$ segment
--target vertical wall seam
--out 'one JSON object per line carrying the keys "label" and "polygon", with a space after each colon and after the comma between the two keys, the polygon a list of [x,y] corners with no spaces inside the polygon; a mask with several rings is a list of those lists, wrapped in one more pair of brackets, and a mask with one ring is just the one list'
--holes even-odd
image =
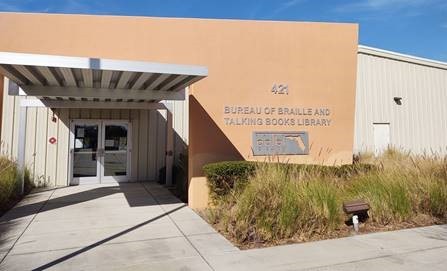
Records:
{"label": "vertical wall seam", "polygon": [[34,111],[35,115],[35,128],[33,134],[34,132],[34,136],[33,153],[33,181],[35,181],[36,175],[36,153],[37,135],[37,130],[38,114],[38,110],[36,107]]}
{"label": "vertical wall seam", "polygon": [[159,180],[156,181],[160,181],[159,171],[159,149],[160,145],[159,138],[158,134],[160,129],[160,122],[159,124],[160,115],[161,115],[159,110],[154,110],[157,112],[156,115],[156,127],[157,129],[155,135],[155,143],[156,141],[155,148],[155,169],[154,167],[155,173],[155,178]]}
{"label": "vertical wall seam", "polygon": [[138,146],[137,150],[136,159],[138,160],[137,165],[137,180],[140,181],[141,181],[140,174],[140,167],[141,165],[139,161],[140,147],[141,149],[140,139],[140,135],[142,128],[140,124],[141,115],[141,111],[143,110],[137,110],[138,114],[138,127],[139,125],[137,136]]}
{"label": "vertical wall seam", "polygon": [[55,111],[59,114],[55,114],[57,115],[56,134],[56,139],[57,137],[56,146],[56,152],[55,171],[55,186],[57,186],[58,180],[57,181],[58,176],[58,172],[60,171],[58,167],[58,163],[59,161],[58,157],[59,151],[59,146],[60,142],[59,139],[59,134],[60,116],[59,111],[64,109],[58,109]]}
{"label": "vertical wall seam", "polygon": [[[159,131],[156,123],[155,122],[155,127],[152,122],[151,115],[153,110],[147,110],[148,114],[148,118],[147,133],[147,139],[146,137],[147,143],[147,147],[148,153],[149,155],[149,150],[152,150],[151,141],[151,130]],[[147,173],[147,178],[150,179],[157,178],[157,169],[150,166],[151,165],[151,161],[150,156],[151,158],[150,154],[146,161],[148,170]],[[150,170],[154,170],[152,172],[148,171]]]}
{"label": "vertical wall seam", "polygon": [[16,96],[13,96],[13,109],[12,118],[11,135],[10,153],[10,156],[12,160],[14,157],[13,151],[14,149],[14,129],[14,124],[16,120]]}
{"label": "vertical wall seam", "polygon": [[46,129],[45,133],[44,142],[46,147],[45,149],[44,170],[44,174],[46,181],[48,177],[47,174],[47,163],[48,147],[47,140],[46,140],[48,137],[48,119],[49,109],[47,108],[45,108],[46,114]]}

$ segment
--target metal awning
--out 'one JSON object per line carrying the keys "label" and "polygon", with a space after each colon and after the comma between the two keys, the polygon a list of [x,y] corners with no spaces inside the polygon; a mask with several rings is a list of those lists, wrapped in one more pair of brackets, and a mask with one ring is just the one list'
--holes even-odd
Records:
{"label": "metal awning", "polygon": [[[185,100],[184,88],[200,80],[208,75],[208,69],[202,66],[171,64],[148,62],[119,60],[96,58],[47,55],[4,52],[0,52],[0,72],[20,87],[26,95],[37,97],[44,100],[55,100],[117,102],[153,102],[161,100]],[[21,91],[17,88],[17,92],[12,94],[19,95]]]}

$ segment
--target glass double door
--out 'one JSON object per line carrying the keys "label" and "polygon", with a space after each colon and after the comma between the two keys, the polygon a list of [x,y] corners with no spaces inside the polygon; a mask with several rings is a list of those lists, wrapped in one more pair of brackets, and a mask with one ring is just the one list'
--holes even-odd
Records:
{"label": "glass double door", "polygon": [[106,121],[84,120],[77,120],[72,122],[71,127],[70,154],[71,152],[71,184],[78,184],[99,183],[128,181],[130,176],[130,127],[130,123],[125,121]]}

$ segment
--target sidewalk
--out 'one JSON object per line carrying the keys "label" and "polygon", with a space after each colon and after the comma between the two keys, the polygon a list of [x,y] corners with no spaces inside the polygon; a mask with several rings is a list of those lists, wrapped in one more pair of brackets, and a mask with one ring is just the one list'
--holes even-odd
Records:
{"label": "sidewalk", "polygon": [[441,225],[414,229],[359,235],[345,238],[267,248],[233,252],[205,257],[214,270],[281,270],[398,270],[447,270],[447,225]]}

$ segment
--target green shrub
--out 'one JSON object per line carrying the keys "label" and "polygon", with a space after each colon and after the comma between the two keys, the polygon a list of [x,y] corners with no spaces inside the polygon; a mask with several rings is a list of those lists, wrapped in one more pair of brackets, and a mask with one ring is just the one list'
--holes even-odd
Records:
{"label": "green shrub", "polygon": [[[243,189],[246,184],[249,177],[253,175],[257,166],[261,166],[268,163],[255,162],[249,161],[226,161],[209,164],[202,167],[207,178],[207,182],[210,189],[210,196],[213,201],[220,200],[236,187],[239,189]],[[272,163],[274,164],[285,173],[293,172],[297,173],[303,177],[310,176],[316,177],[317,176],[322,178],[326,177],[349,178],[353,176],[369,172],[375,172],[379,170],[379,167],[369,164],[362,164],[344,165],[336,167],[334,166],[309,165],[280,163]]]}
{"label": "green shrub", "polygon": [[255,168],[255,163],[247,161],[227,161],[223,162],[208,164],[203,167],[204,172],[207,178],[207,182],[210,189],[210,193],[211,199],[216,200],[220,199],[224,196],[228,194],[231,190],[237,186],[242,187],[246,182],[248,177],[254,172]]}

